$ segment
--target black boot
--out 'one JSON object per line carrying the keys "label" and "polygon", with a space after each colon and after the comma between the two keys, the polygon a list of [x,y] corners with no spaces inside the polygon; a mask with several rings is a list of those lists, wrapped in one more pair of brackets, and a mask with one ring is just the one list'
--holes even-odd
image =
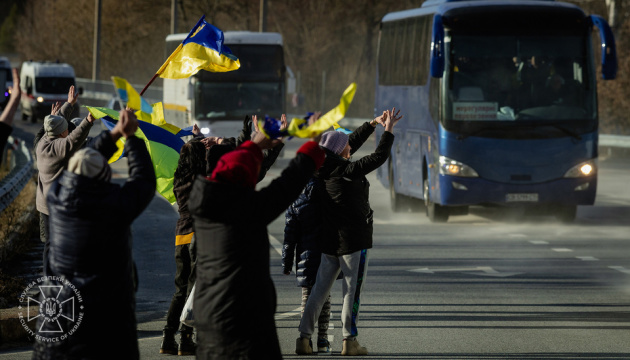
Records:
{"label": "black boot", "polygon": [[181,335],[180,339],[179,350],[178,355],[195,355],[196,351],[196,345],[193,339],[193,327],[187,327],[180,329],[180,335]]}
{"label": "black boot", "polygon": [[160,349],[160,354],[166,354],[177,355],[178,351],[178,345],[175,339],[175,332],[171,330],[163,330],[163,340]]}

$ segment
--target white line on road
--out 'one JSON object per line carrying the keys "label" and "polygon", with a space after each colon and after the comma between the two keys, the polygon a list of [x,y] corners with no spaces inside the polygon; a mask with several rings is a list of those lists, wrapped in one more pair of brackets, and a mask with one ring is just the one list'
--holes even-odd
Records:
{"label": "white line on road", "polygon": [[585,261],[597,261],[600,259],[590,256],[578,256],[575,258]]}
{"label": "white line on road", "polygon": [[421,273],[432,274],[436,272],[465,272],[469,274],[483,276],[501,277],[505,277],[522,274],[523,273],[517,272],[500,272],[495,270],[491,267],[485,266],[478,266],[480,267],[466,268],[445,268],[441,269],[433,268],[435,269],[423,268],[413,269],[407,271]]}
{"label": "white line on road", "polygon": [[553,251],[560,252],[571,252],[574,250],[567,248],[552,248]]}
{"label": "white line on road", "polygon": [[630,275],[630,269],[627,269],[622,266],[609,266],[609,268],[619,271],[623,273],[628,274]]}
{"label": "white line on road", "polygon": [[[289,312],[287,312],[274,315],[276,320],[290,317],[301,314],[301,307],[299,307]],[[270,233],[269,236],[270,244],[278,253],[278,254],[282,255],[282,243],[272,235]]]}
{"label": "white line on road", "polygon": [[529,242],[535,245],[544,245],[549,244],[549,242],[541,240],[533,240],[529,241]]}

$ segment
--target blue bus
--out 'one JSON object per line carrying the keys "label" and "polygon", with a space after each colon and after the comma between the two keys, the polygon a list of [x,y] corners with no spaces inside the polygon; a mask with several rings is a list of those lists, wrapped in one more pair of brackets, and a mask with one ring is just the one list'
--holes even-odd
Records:
{"label": "blue bus", "polygon": [[[420,8],[386,14],[381,21],[376,74],[375,114],[394,106],[404,111],[405,117],[395,128],[396,139],[388,163],[377,171],[377,177],[384,186],[389,188],[392,210],[399,211],[410,198],[423,199],[430,222],[446,222],[450,215],[467,214],[470,205],[523,207],[554,216],[564,222],[573,222],[578,205],[592,205],[595,199],[597,183],[598,120],[595,57],[591,31],[597,27],[601,48],[601,71],[603,79],[615,79],[617,62],[614,38],[605,19],[595,15],[588,16],[578,6],[551,0],[427,0]],[[383,130],[380,126],[376,134],[378,142]]]}

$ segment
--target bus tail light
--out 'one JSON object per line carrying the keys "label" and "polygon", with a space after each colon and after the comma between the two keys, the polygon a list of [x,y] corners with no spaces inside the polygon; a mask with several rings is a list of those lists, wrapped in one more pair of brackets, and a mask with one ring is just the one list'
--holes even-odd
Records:
{"label": "bus tail light", "polygon": [[478,173],[473,169],[467,165],[444,156],[439,156],[439,173],[442,175],[447,175],[463,177],[479,177]]}

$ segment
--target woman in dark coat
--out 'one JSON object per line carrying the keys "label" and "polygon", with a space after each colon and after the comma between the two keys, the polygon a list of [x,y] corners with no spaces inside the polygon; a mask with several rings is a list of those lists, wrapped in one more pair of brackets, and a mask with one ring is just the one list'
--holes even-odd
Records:
{"label": "woman in dark coat", "polygon": [[[152,162],[143,140],[133,136],[138,124],[133,113],[123,110],[117,126],[111,132],[104,132],[94,141],[97,152],[91,148],[81,150],[75,154],[61,177],[52,184],[47,196],[50,213],[50,248],[48,264],[44,271],[47,278],[42,289],[43,299],[59,299],[58,308],[52,304],[38,320],[38,336],[45,338],[54,334],[60,341],[49,342],[39,339],[35,344],[34,359],[139,359],[135,310],[135,289],[132,271],[133,265],[131,235],[131,223],[141,214],[155,194],[156,182]],[[129,177],[123,186],[109,182],[111,170],[106,160],[117,150],[116,140],[122,136],[126,137],[125,150],[129,165]],[[53,333],[61,328],[62,333]]]}
{"label": "woman in dark coat", "polygon": [[258,132],[252,141],[248,141],[222,157],[209,178],[198,177],[193,186],[189,203],[189,208],[194,219],[197,244],[197,280],[193,309],[198,342],[197,359],[282,359],[275,326],[276,292],[270,275],[269,244],[267,225],[283,212],[299,194],[313,173],[324,162],[324,153],[314,141],[306,142],[286,169],[266,187],[258,191],[254,190],[263,158],[261,149],[270,147],[272,142]]}

